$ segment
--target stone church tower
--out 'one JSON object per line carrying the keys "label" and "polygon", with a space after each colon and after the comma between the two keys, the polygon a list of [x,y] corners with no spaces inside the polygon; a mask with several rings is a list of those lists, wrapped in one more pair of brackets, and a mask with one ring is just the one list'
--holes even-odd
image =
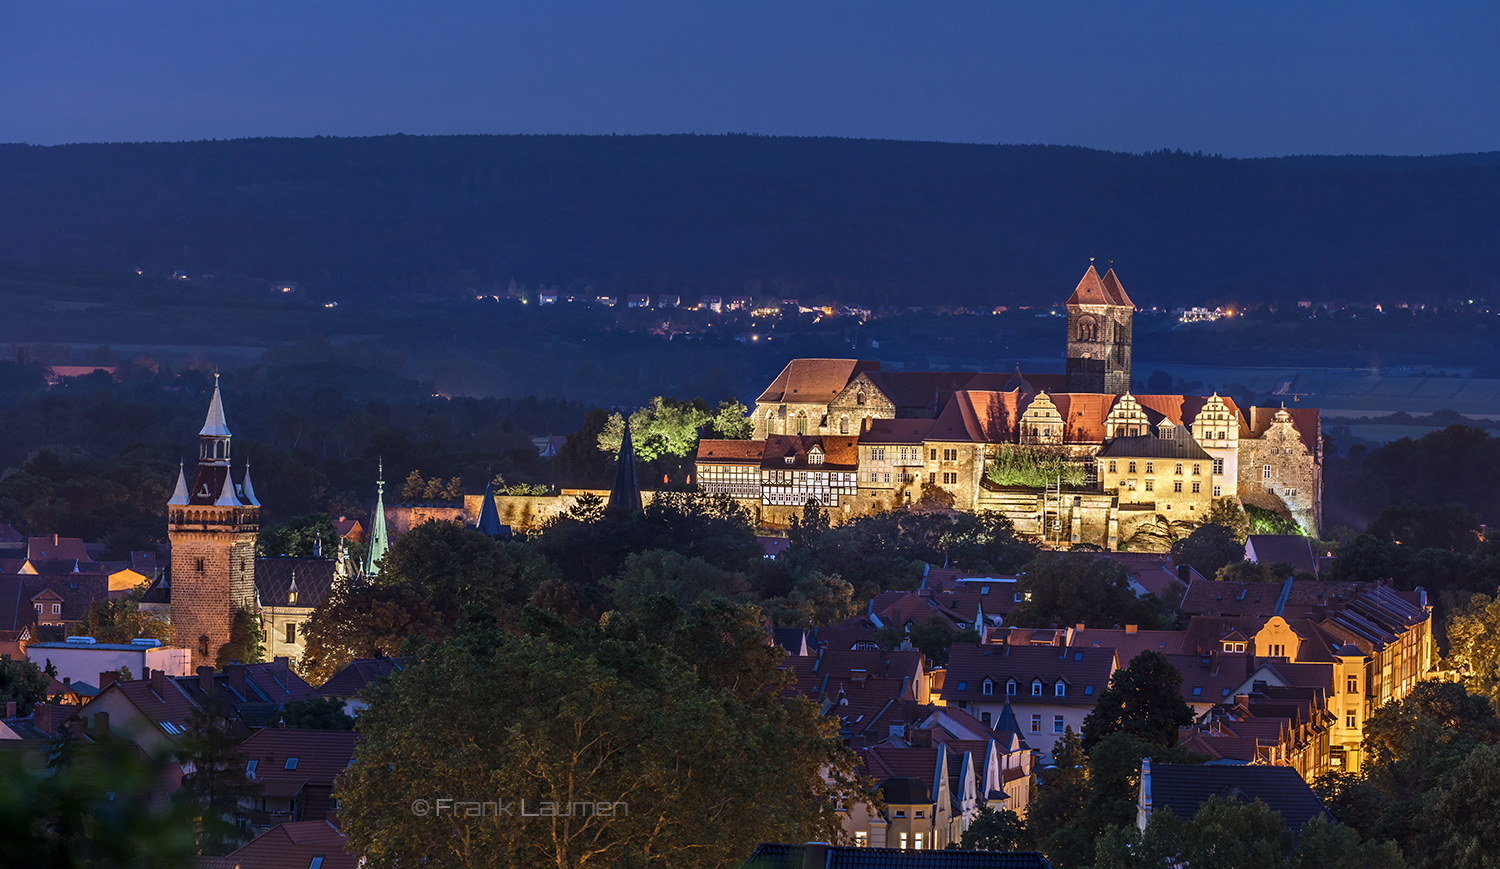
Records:
{"label": "stone church tower", "polygon": [[1133,305],[1112,269],[1101,279],[1091,264],[1066,305],[1068,321],[1066,372],[1067,391],[1071,393],[1101,393],[1121,395],[1130,392]]}
{"label": "stone church tower", "polygon": [[259,509],[247,467],[240,485],[233,482],[230,465],[231,433],[227,427],[217,380],[204,427],[200,432],[200,460],[191,479],[180,469],[175,491],[168,503],[168,533],[171,546],[171,618],[176,646],[191,650],[194,666],[215,664],[219,648],[229,640],[231,624],[238,607],[255,605],[254,548],[259,526]]}

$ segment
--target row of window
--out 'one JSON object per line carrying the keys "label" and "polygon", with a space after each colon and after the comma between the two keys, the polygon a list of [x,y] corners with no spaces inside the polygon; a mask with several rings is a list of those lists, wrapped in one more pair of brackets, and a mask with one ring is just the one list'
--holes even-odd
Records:
{"label": "row of window", "polygon": [[[1129,491],[1136,491],[1136,481],[1132,479],[1121,479],[1117,487]],[[1184,493],[1184,483],[1180,481],[1173,481],[1173,493]],[[1151,492],[1155,491],[1153,479],[1145,479],[1144,484],[1144,491]],[[1201,483],[1193,480],[1190,491],[1194,494],[1201,494]],[[1213,490],[1215,498],[1219,496],[1222,487],[1214,486]]]}
{"label": "row of window", "polygon": [[[1214,459],[1212,463],[1212,473],[1216,475],[1224,475],[1224,459]],[[1133,474],[1137,473],[1138,464],[1136,460],[1128,460],[1126,473]],[[1108,460],[1107,469],[1110,474],[1118,473],[1118,460]],[[1145,474],[1155,474],[1155,461],[1144,461]],[[1176,475],[1183,475],[1185,466],[1183,462],[1176,462],[1174,471]],[[1194,463],[1190,474],[1196,476],[1201,475],[1201,463]]]}

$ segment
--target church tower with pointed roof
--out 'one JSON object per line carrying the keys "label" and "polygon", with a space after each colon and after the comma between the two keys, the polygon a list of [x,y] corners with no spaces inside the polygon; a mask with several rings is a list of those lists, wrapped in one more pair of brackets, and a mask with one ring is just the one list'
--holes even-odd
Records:
{"label": "church tower with pointed roof", "polygon": [[259,506],[246,468],[242,482],[236,485],[231,470],[231,440],[217,378],[205,424],[199,433],[200,455],[194,474],[189,478],[181,467],[174,493],[168,503],[168,534],[171,545],[171,620],[174,630],[174,644],[191,651],[194,666],[215,664],[219,648],[227,642],[236,609],[255,605],[254,547],[259,528]]}
{"label": "church tower with pointed roof", "polygon": [[1092,263],[1066,304],[1068,325],[1066,368],[1067,391],[1071,393],[1100,393],[1122,395],[1130,391],[1133,306],[1112,268],[1101,280]]}

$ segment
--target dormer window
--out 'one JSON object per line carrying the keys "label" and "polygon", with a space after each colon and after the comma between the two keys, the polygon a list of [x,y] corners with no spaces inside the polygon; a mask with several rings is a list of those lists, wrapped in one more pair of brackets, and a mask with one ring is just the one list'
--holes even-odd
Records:
{"label": "dormer window", "polygon": [[1006,694],[1009,696],[1016,696],[1018,687],[1017,682],[1013,679],[1007,681],[1006,690]]}
{"label": "dormer window", "polygon": [[1236,653],[1243,654],[1246,650],[1246,642],[1235,642],[1225,641],[1223,644],[1223,651],[1226,653]]}
{"label": "dormer window", "polygon": [[1164,421],[1158,425],[1158,437],[1161,439],[1172,439],[1174,430],[1172,424]]}
{"label": "dormer window", "polygon": [[795,460],[795,455],[789,455],[785,457],[785,463],[788,465],[794,464]]}
{"label": "dormer window", "polygon": [[1064,697],[1066,694],[1066,683],[1060,679],[1054,686],[1054,697]]}
{"label": "dormer window", "polygon": [[808,463],[811,465],[822,465],[824,458],[824,453],[818,447],[814,446],[808,453]]}
{"label": "dormer window", "polygon": [[1041,680],[1037,680],[1032,683],[1031,697],[1042,697],[1042,690],[1043,686]]}
{"label": "dormer window", "polygon": [[986,696],[993,696],[993,682],[989,679],[985,679],[982,684],[982,694]]}

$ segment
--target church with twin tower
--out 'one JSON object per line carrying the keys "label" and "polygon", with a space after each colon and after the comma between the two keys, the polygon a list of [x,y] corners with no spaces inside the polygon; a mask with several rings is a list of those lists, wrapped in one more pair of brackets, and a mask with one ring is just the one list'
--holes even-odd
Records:
{"label": "church with twin tower", "polygon": [[190,650],[194,666],[215,664],[220,647],[228,642],[236,610],[255,605],[255,545],[259,529],[260,511],[247,464],[240,483],[235,484],[231,470],[231,432],[227,426],[217,377],[205,424],[199,433],[200,455],[194,474],[189,478],[181,467],[175,490],[168,502],[168,535],[171,546],[170,613],[177,646]]}

